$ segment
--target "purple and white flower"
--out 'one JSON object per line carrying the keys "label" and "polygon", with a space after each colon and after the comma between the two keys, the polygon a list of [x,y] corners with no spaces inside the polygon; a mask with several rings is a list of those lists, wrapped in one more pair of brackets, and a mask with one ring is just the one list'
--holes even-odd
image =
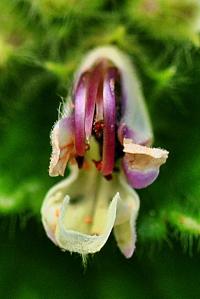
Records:
{"label": "purple and white flower", "polygon": [[113,228],[115,237],[120,250],[127,258],[131,257],[134,251],[136,239],[135,224],[139,208],[139,198],[134,189],[144,188],[151,184],[158,176],[160,166],[165,163],[169,153],[165,150],[150,147],[153,140],[153,133],[139,83],[130,60],[124,54],[114,47],[101,47],[92,51],[84,58],[83,62],[75,76],[75,78],[71,100],[63,105],[63,110],[51,133],[52,153],[49,171],[51,176],[64,175],[67,163],[70,167],[71,172],[68,177],[50,189],[45,198],[41,211],[43,224],[47,234],[54,243],[63,249],[73,252],[77,252],[83,255],[99,251],[105,244]]}

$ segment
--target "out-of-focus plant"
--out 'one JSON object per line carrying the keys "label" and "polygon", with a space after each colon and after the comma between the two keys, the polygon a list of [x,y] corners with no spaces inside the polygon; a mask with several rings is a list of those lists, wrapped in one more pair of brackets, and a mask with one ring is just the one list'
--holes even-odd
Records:
{"label": "out-of-focus plant", "polygon": [[198,0],[138,0],[134,1],[128,1],[128,13],[133,22],[153,36],[153,37],[167,41],[171,39],[175,42],[191,41],[191,42],[199,46],[200,20],[200,4]]}
{"label": "out-of-focus plant", "polygon": [[0,4],[1,13],[0,18],[0,139],[0,215],[11,214],[30,213],[39,218],[39,211],[45,192],[58,180],[48,178],[48,159],[50,151],[49,138],[49,131],[57,116],[57,108],[61,98],[65,98],[70,91],[74,72],[83,56],[89,49],[104,45],[115,45],[130,56],[137,68],[147,105],[154,123],[155,144],[168,149],[171,153],[167,166],[161,171],[161,175],[154,185],[140,192],[141,201],[141,213],[138,221],[139,239],[144,242],[154,242],[168,241],[173,234],[185,242],[199,237],[200,215],[200,156],[199,151],[200,145],[199,132],[200,128],[199,115],[200,104],[199,100],[200,86],[199,82],[200,72],[199,34],[200,10],[198,1],[160,1],[156,0],[118,1],[56,1],[2,0]]}

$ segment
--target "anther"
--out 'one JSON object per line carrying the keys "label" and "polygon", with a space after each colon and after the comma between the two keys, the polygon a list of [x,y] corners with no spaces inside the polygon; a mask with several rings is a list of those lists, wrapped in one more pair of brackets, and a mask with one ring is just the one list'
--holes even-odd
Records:
{"label": "anther", "polygon": [[99,139],[101,138],[103,134],[103,130],[105,125],[104,126],[104,121],[102,120],[98,121],[95,121],[93,124],[93,131],[95,135],[96,138]]}

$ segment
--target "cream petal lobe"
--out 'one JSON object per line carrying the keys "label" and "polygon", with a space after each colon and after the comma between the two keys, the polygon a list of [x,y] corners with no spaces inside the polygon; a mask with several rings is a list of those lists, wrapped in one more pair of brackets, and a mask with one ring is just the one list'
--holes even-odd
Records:
{"label": "cream petal lobe", "polygon": [[62,181],[51,188],[46,195],[43,202],[41,209],[41,217],[43,226],[48,237],[56,244],[57,244],[55,237],[55,232],[57,224],[58,218],[63,200],[63,194],[65,189],[69,186],[77,179],[78,175],[78,171],[77,167],[73,167],[71,173],[68,177],[68,178]]}
{"label": "cream petal lobe", "polygon": [[58,244],[62,249],[67,250],[72,252],[76,252],[83,255],[90,253],[94,253],[99,251],[105,244],[111,232],[115,222],[118,199],[116,195],[111,202],[108,209],[106,225],[105,230],[102,234],[98,235],[94,235],[84,234],[77,231],[67,230],[63,224],[65,221],[65,217],[66,211],[68,207],[69,202],[69,198],[66,198],[62,206],[61,212],[56,230],[56,240]]}
{"label": "cream petal lobe", "polygon": [[104,246],[112,230],[115,223],[119,197],[118,193],[111,201],[113,190],[113,185],[98,174],[94,166],[91,166],[91,170],[78,170],[78,166],[74,166],[68,178],[54,186],[47,194],[43,203],[41,211],[43,224],[48,237],[57,245],[64,250],[66,250],[84,255],[97,252]]}
{"label": "cream petal lobe", "polygon": [[[118,211],[114,228],[114,233],[117,244],[120,250],[126,258],[130,258],[132,256],[135,249],[136,237],[136,228],[135,226],[140,204],[138,195],[125,181],[121,175],[120,180],[120,185],[119,192],[121,201],[118,207]],[[126,217],[124,216],[126,211]]]}

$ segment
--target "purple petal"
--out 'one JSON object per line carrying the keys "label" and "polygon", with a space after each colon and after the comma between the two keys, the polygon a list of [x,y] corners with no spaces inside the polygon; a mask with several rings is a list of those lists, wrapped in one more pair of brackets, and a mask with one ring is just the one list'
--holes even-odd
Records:
{"label": "purple petal", "polygon": [[81,78],[76,90],[75,94],[75,98],[74,102],[75,106],[75,142],[76,152],[78,156],[83,156],[85,152],[85,112],[86,100],[87,86],[88,80],[88,76],[87,74]]}
{"label": "purple petal", "polygon": [[112,69],[108,72],[108,76],[105,78],[103,88],[103,98],[104,126],[105,124],[103,135],[103,148],[102,167],[101,171],[105,176],[111,174],[113,170],[114,165],[115,145],[115,123],[116,109],[115,104],[114,83],[114,73]]}
{"label": "purple petal", "polygon": [[144,145],[151,145],[152,141],[152,139],[144,140],[141,139],[140,133],[129,127],[124,123],[122,123],[119,125],[118,132],[118,138],[121,144],[123,144],[123,142],[124,138],[128,138],[132,139],[134,143]]}
{"label": "purple petal", "polygon": [[101,72],[99,64],[93,71],[90,75],[89,81],[88,84],[88,88],[87,101],[85,115],[85,131],[86,137],[88,140],[91,135],[93,122],[95,109],[95,105],[98,89],[99,83],[101,76]]}
{"label": "purple petal", "polygon": [[159,174],[159,167],[152,168],[143,170],[135,169],[131,167],[128,161],[125,156],[122,161],[122,166],[128,182],[133,188],[137,189],[141,189],[146,187],[153,183],[155,181]]}

